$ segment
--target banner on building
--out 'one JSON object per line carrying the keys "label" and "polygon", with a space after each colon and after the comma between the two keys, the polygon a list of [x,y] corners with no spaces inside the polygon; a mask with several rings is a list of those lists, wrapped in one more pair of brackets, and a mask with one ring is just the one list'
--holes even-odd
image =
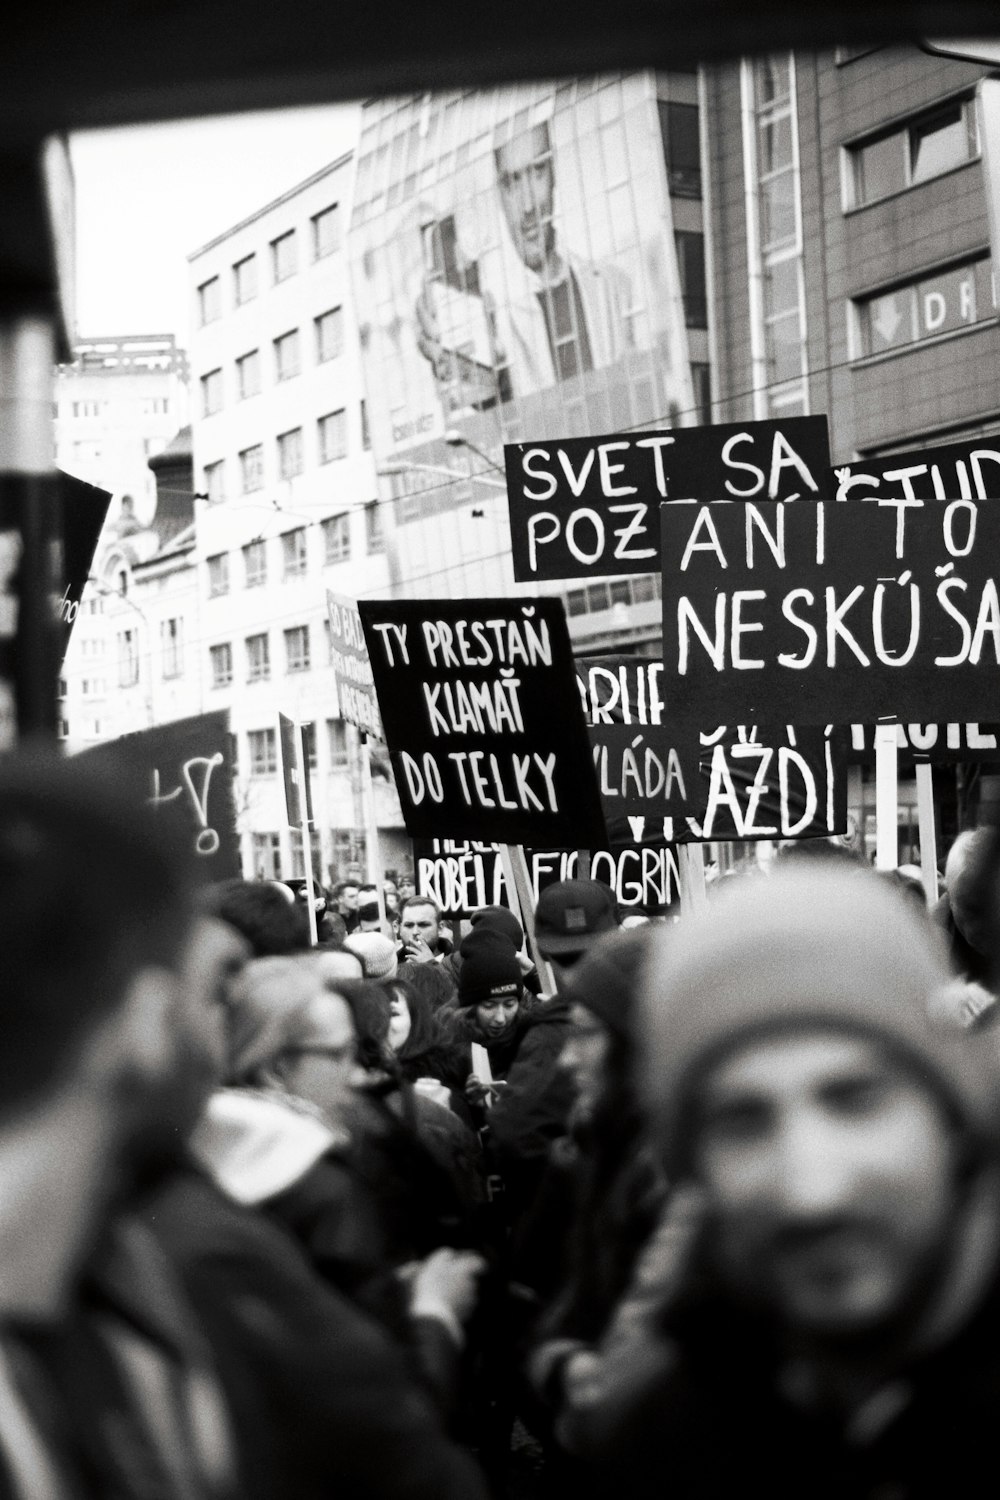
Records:
{"label": "banner on building", "polygon": [[380,739],[384,738],[370,662],[356,602],[327,591],[326,596],[331,638],[331,658],[336,684],[340,717],[364,732]]}
{"label": "banner on building", "polygon": [[812,417],[683,428],[670,432],[650,432],[523,443],[505,446],[514,577],[519,581],[554,580],[659,571],[659,507],[662,501],[833,499],[827,418]]}
{"label": "banner on building", "polygon": [[843,833],[847,827],[846,732],[827,726],[727,729],[696,733],[681,722],[674,726],[663,701],[663,663],[638,656],[578,657],[576,670],[611,845],[816,837]]}
{"label": "banner on building", "polygon": [[359,606],[406,828],[411,837],[475,838],[542,847],[602,847],[605,831],[561,600],[542,597],[534,600],[362,601]]}
{"label": "banner on building", "polygon": [[[497,844],[436,839],[414,841],[416,887],[419,894],[435,901],[449,917],[464,918],[485,905],[511,905]],[[676,850],[662,845],[658,847],[616,847],[591,851],[591,877],[609,885],[621,910],[652,915],[667,911],[680,900],[680,877]],[[574,850],[528,850],[525,854],[536,903],[540,891],[552,883],[578,877],[578,853]]]}
{"label": "banner on building", "polygon": [[[687,327],[692,308],[705,306],[702,236],[691,232],[675,236],[662,121],[683,116],[692,177],[700,182],[697,102],[664,110],[651,72],[372,101],[363,109],[350,242],[353,287],[361,333],[369,431],[377,468],[392,478],[388,524],[403,533],[409,568],[417,574],[467,568],[497,551],[497,533],[487,524],[459,537],[452,518],[456,506],[492,498],[482,461],[454,446],[463,436],[499,465],[504,438],[513,431],[582,433],[696,422],[706,395],[694,391]],[[473,593],[475,577],[458,572],[454,595]]]}
{"label": "banner on building", "polygon": [[196,858],[197,874],[208,883],[240,876],[241,867],[233,785],[235,766],[228,710],[216,710],[129,734],[82,752],[88,759],[103,763],[110,775],[137,789],[135,793],[154,809],[167,835]]}
{"label": "banner on building", "polygon": [[766,501],[742,504],[663,505],[663,655],[672,715],[699,728],[724,717],[740,723],[843,723],[894,720],[968,721],[995,697],[1000,681],[1000,604],[996,582],[1000,558],[1000,505],[969,500],[882,499],[854,504],[785,505]]}

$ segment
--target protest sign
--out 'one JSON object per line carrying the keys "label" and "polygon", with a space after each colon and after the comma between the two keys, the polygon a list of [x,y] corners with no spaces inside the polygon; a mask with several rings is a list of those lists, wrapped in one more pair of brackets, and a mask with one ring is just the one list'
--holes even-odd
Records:
{"label": "protest sign", "polygon": [[370,662],[356,603],[326,590],[327,608],[331,634],[331,654],[341,719],[380,739],[384,738]]}
{"label": "protest sign", "polygon": [[278,721],[280,754],[287,822],[290,828],[301,829],[313,825],[313,814],[311,786],[304,749],[301,726],[279,711]]}
{"label": "protest sign", "polygon": [[[895,726],[900,768],[927,763],[944,765],[966,762],[1000,762],[1000,722],[942,724],[900,723]],[[874,727],[870,725],[851,724],[847,754],[848,764],[874,765]]]}
{"label": "protest sign", "polygon": [[506,445],[505,458],[515,580],[528,581],[594,577],[659,571],[660,552],[658,505],[664,499],[755,499],[834,498],[826,417],[818,416],[676,429],[670,432],[639,433]]}
{"label": "protest sign", "polygon": [[1000,507],[989,502],[882,498],[850,504],[781,505],[766,501],[752,503],[668,504],[662,505],[664,660],[672,713],[698,728],[723,718],[742,723],[843,723],[894,720],[967,721],[994,700],[1000,683],[1000,607],[996,576],[1000,555]]}
{"label": "protest sign", "polygon": [[63,592],[57,603],[58,617],[61,625],[63,651],[67,644],[80,607],[83,593],[111,501],[111,494],[76,477],[60,471],[58,475],[61,520]]}
{"label": "protest sign", "polygon": [[828,836],[847,829],[846,735],[829,727],[720,728],[699,733],[682,724],[673,724],[663,702],[663,663],[643,657],[611,656],[576,659],[576,670],[611,845]]}
{"label": "protest sign", "polygon": [[946,499],[951,498],[1000,499],[1000,448],[995,439],[980,438],[958,443],[906,452],[876,459],[857,460],[834,469],[835,499],[840,500],[877,497],[908,499]]}
{"label": "protest sign", "polygon": [[[414,841],[416,886],[419,894],[434,899],[448,916],[463,918],[485,905],[510,905],[499,847],[496,843],[434,839]],[[649,914],[665,912],[680,899],[680,877],[677,850],[661,846],[656,848],[623,847],[591,850],[591,877],[609,885],[622,909]],[[554,882],[578,877],[579,864],[577,851],[526,850],[527,865],[535,902],[540,891]]]}
{"label": "protest sign", "polygon": [[82,753],[89,759],[96,759],[153,807],[167,834],[196,857],[198,876],[209,882],[240,876],[241,868],[233,786],[234,762],[228,710],[218,710],[131,733]]}
{"label": "protest sign", "polygon": [[561,600],[544,598],[532,600],[362,601],[360,611],[407,831],[411,837],[475,837],[504,843],[559,847],[601,847],[605,841],[604,823],[574,674],[571,648]]}

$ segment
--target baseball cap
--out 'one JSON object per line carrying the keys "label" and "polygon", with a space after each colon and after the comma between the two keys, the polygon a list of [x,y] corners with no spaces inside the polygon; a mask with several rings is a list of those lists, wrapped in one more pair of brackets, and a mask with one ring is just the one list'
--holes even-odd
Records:
{"label": "baseball cap", "polygon": [[567,880],[552,884],[540,892],[535,914],[536,941],[543,955],[557,958],[586,950],[600,934],[618,928],[619,922],[611,889],[600,882],[592,880]]}

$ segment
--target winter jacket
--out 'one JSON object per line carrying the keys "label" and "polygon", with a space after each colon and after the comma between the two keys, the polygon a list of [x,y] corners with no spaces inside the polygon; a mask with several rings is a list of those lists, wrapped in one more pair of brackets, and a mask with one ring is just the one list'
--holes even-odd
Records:
{"label": "winter jacket", "polygon": [[177,1172],[148,1196],[143,1215],[179,1276],[199,1316],[233,1412],[244,1481],[240,1500],[408,1500],[483,1500],[484,1486],[474,1462],[447,1438],[429,1400],[417,1384],[403,1354],[375,1323],[317,1278],[297,1246],[278,1226],[230,1201],[197,1172]]}

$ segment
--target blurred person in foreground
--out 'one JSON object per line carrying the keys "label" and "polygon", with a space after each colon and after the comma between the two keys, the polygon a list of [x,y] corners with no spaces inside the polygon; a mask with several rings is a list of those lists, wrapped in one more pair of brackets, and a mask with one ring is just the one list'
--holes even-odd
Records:
{"label": "blurred person in foreground", "polygon": [[909,902],[876,877],[802,868],[723,890],[705,912],[658,936],[640,981],[640,1015],[645,1038],[637,1070],[653,1143],[674,1190],[600,1345],[567,1361],[560,1435],[569,1452],[586,1459],[598,1493],[661,1494],[665,1476],[677,1497],[723,1497],[757,1486],[773,1497],[898,1496],[905,1500],[978,1491],[976,1476],[993,1471],[992,1417],[1000,1389],[1000,1084],[996,1051],[954,1023],[953,981],[930,928]]}
{"label": "blurred person in foreground", "polygon": [[996,903],[996,829],[987,827],[960,832],[949,850],[944,871],[944,890],[932,914],[935,922],[946,935],[953,967],[963,977],[996,990],[995,953],[997,936]]}
{"label": "blurred person in foreground", "polygon": [[[144,809],[144,784],[108,786],[79,762],[50,761],[36,749],[30,763],[12,758],[0,765],[0,918],[5,961],[0,975],[0,1214],[4,1284],[0,1345],[0,1494],[13,1500],[279,1500],[310,1500],[337,1491],[399,1497],[478,1494],[477,1474],[447,1442],[390,1343],[342,1302],[325,1293],[285,1241],[225,1201],[189,1166],[184,1145],[221,1061],[229,983],[247,951],[224,924],[197,916],[185,868]],[[48,914],[54,902],[64,914],[54,942]],[[374,1405],[373,1390],[392,1408],[388,1416]]]}

